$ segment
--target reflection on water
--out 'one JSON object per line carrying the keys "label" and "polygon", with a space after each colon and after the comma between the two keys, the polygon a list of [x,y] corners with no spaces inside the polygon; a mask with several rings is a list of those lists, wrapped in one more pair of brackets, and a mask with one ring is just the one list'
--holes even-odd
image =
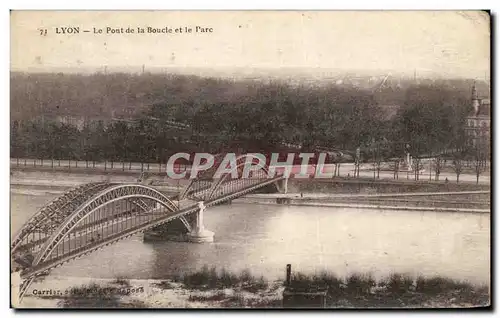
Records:
{"label": "reflection on water", "polygon": [[[404,272],[412,274],[439,275],[485,283],[490,280],[490,214],[394,211],[243,204],[233,204],[208,209],[205,215],[205,227],[215,232],[215,244],[198,244],[169,242],[143,243],[139,235],[106,248],[53,270],[53,275],[100,277],[161,278],[173,273],[196,269],[206,264],[238,271],[247,267],[255,274],[273,278],[283,277],[286,263],[293,263],[293,269],[308,272],[330,270],[341,276],[354,272],[372,272],[377,278],[393,272]],[[36,196],[12,195],[12,227],[15,231],[41,206],[53,198]]]}

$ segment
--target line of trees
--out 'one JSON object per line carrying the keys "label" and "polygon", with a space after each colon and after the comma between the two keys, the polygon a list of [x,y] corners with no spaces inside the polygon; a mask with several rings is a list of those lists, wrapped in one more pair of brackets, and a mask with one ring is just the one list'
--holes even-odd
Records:
{"label": "line of trees", "polygon": [[14,123],[11,127],[11,157],[24,158],[57,159],[86,160],[99,161],[103,160],[149,162],[158,162],[176,152],[175,150],[186,151],[189,140],[184,141],[182,137],[175,130],[173,138],[169,133],[169,129],[143,119],[132,125],[120,121],[105,124],[101,121],[85,124],[81,131],[76,126],[49,121],[32,120],[21,125]]}
{"label": "line of trees", "polygon": [[[322,87],[293,86],[280,83],[260,84],[247,87],[241,92],[241,83],[234,84],[233,91],[227,81],[222,81],[223,92],[215,81],[211,81],[202,89],[197,89],[195,98],[177,92],[177,97],[182,96],[186,98],[166,98],[173,91],[173,87],[162,89],[155,86],[154,92],[144,92],[157,95],[148,99],[157,101],[136,115],[134,122],[118,121],[87,121],[80,130],[73,126],[37,117],[30,120],[15,120],[11,122],[11,157],[30,157],[47,159],[100,160],[153,162],[165,162],[172,153],[201,151],[214,153],[231,150],[237,146],[240,151],[277,151],[285,143],[301,145],[303,151],[313,151],[319,147],[342,149],[354,158],[357,147],[361,149],[361,160],[374,164],[374,177],[378,177],[383,162],[403,157],[405,151],[409,150],[418,169],[422,156],[434,156],[435,175],[438,180],[445,158],[441,154],[448,150],[453,150],[453,165],[456,169],[458,181],[465,160],[477,162],[477,171],[481,172],[489,155],[489,145],[471,147],[464,128],[467,115],[471,112],[470,92],[442,84],[414,85],[406,89],[404,101],[395,115],[387,114],[387,109],[378,104],[372,92],[351,87],[326,86]],[[173,120],[188,124],[190,128],[181,130],[173,128],[165,122]],[[187,82],[184,78],[174,89],[182,93]],[[109,91],[103,98],[112,100]],[[211,98],[202,98],[208,94]]]}

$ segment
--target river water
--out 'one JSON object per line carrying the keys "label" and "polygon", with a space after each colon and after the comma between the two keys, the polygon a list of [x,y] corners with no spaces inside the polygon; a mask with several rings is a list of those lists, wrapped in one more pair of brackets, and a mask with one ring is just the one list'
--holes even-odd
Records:
{"label": "river water", "polygon": [[[490,215],[469,213],[418,212],[391,211],[367,209],[309,207],[275,205],[235,204],[209,208],[205,215],[205,227],[215,233],[215,243],[201,244],[170,242],[142,243],[142,236],[138,235],[54,269],[51,274],[61,276],[111,278],[119,276],[139,279],[164,278],[174,273],[180,273],[200,268],[204,265],[222,267],[235,272],[248,268],[254,274],[276,279],[284,276],[285,265],[291,263],[293,271],[312,272],[327,270],[342,276],[355,272],[372,273],[377,279],[394,272],[428,276],[439,275],[489,285],[490,275]],[[12,230],[16,231],[37,210],[56,196],[52,194],[40,195],[11,194],[11,218]]]}

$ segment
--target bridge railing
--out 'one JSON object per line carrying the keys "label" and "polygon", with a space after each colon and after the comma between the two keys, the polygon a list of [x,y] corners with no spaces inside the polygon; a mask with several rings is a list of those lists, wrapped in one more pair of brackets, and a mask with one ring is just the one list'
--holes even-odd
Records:
{"label": "bridge railing", "polygon": [[[161,163],[136,162],[122,161],[97,161],[81,160],[59,159],[45,159],[23,158],[10,158],[10,164],[11,168],[34,168],[60,170],[81,170],[85,169],[101,171],[134,171],[141,172],[145,171],[150,172],[157,172],[161,173],[167,171],[167,163]],[[181,173],[190,169],[191,165],[180,164],[176,164],[171,168],[177,173]]]}

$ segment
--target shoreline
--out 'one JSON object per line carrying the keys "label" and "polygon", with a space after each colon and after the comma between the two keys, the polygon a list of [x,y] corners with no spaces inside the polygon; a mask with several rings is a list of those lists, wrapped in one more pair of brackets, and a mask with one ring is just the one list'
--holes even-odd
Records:
{"label": "shoreline", "polygon": [[[104,179],[137,180],[142,174],[146,174],[148,180],[163,181],[169,181],[175,184],[180,181],[183,185],[189,183],[189,178],[185,178],[177,180],[168,179],[166,172],[157,169],[143,170],[132,170],[110,169],[106,170],[80,167],[71,169],[59,167],[54,167],[12,166],[10,168],[11,176],[11,180],[20,174],[46,174],[70,175],[84,177],[90,177],[94,179]],[[463,173],[461,175],[462,179],[457,184],[455,175],[450,176],[449,182],[445,181],[447,177],[443,175],[439,180],[431,179],[424,177],[418,180],[409,179],[402,177],[395,179],[392,175],[388,176],[380,176],[380,178],[375,178],[371,175],[367,176],[361,176],[356,178],[346,175],[327,178],[312,178],[290,177],[289,180],[299,183],[316,183],[321,184],[335,182],[362,184],[412,185],[459,186],[472,186],[481,187],[490,186],[492,180],[482,175],[477,184],[475,174]]]}
{"label": "shoreline", "polygon": [[[95,175],[103,175],[138,176],[144,172],[150,175],[163,177],[167,176],[166,170],[167,164],[130,162],[114,162],[113,166],[111,161],[101,162],[65,160],[55,160],[52,162],[49,158],[43,161],[39,159],[32,159],[10,158],[10,170],[24,172],[52,172]],[[445,168],[440,172],[441,180],[437,181],[433,177],[431,172],[430,176],[432,180],[428,180],[428,174],[422,174],[426,169],[421,170],[421,180],[416,180],[407,177],[413,176],[414,172],[405,170],[399,170],[398,175],[402,176],[394,179],[394,169],[381,169],[382,177],[375,180],[402,183],[406,181],[422,183],[424,181],[428,181],[432,183],[443,183],[447,177],[452,183],[456,176],[455,171]],[[354,173],[354,163],[342,163],[343,172],[335,177],[336,179],[353,180],[374,180],[371,175],[374,171],[373,167],[369,164],[362,164],[359,171],[366,175],[356,178],[349,177]],[[462,183],[476,183],[476,175],[474,171],[464,171],[460,175],[470,180],[461,180]],[[479,180],[479,184],[491,184],[491,170],[480,175]],[[333,173],[335,169],[335,164],[329,163],[324,166],[329,172]],[[183,169],[190,168],[183,165]]]}
{"label": "shoreline", "polygon": [[[198,271],[167,279],[86,278],[82,277],[48,276],[34,283],[30,289],[31,293],[26,295],[19,308],[184,308],[282,308],[285,283],[281,280],[268,281],[251,275],[249,271],[243,271],[238,274],[228,272],[224,269],[218,272],[213,268],[205,267]],[[392,274],[386,278],[375,281],[370,274],[355,273],[347,277],[339,278],[329,273],[324,272],[314,275],[306,275],[299,273],[293,275],[290,288],[313,288],[320,285],[327,287],[327,308],[395,308],[402,307],[425,308],[456,308],[488,306],[490,302],[490,285],[478,285],[441,277],[413,277],[403,274]]]}
{"label": "shoreline", "polygon": [[388,210],[410,211],[415,212],[437,212],[460,213],[492,214],[490,209],[467,209],[455,208],[433,207],[424,207],[402,206],[375,205],[365,204],[356,204],[329,202],[317,202],[311,201],[305,202],[301,202],[297,200],[291,200],[291,202],[285,204],[250,198],[241,198],[233,200],[233,204],[250,204],[271,205],[294,206],[319,207],[326,208],[342,208],[357,209]]}
{"label": "shoreline", "polygon": [[[111,296],[118,307],[147,308],[208,308],[219,307],[217,303],[206,301],[198,301],[204,298],[210,299],[215,297],[231,299],[238,293],[237,288],[211,289],[192,290],[184,287],[182,283],[169,279],[140,279],[71,277],[59,276],[48,276],[41,281],[33,283],[30,289],[31,293],[24,297],[19,308],[65,308],[65,302],[79,302],[87,300],[99,304],[99,298],[107,298],[98,293],[110,288],[118,288],[117,293]],[[280,282],[270,282],[270,291],[262,291],[258,293],[252,293],[248,292],[243,295],[248,299],[255,299],[260,297],[279,298],[283,289],[278,286]],[[77,293],[75,297],[69,296],[71,292],[81,287],[82,293]],[[83,308],[70,306],[70,308]],[[128,296],[126,290],[130,290]],[[33,292],[40,295],[35,296]],[[224,293],[223,297],[220,292]]]}
{"label": "shoreline", "polygon": [[[481,208],[473,207],[465,208],[461,207],[437,206],[413,206],[403,199],[399,202],[395,202],[394,198],[401,197],[425,197],[420,203],[430,201],[428,197],[447,195],[483,195],[491,193],[487,191],[464,191],[462,192],[401,193],[356,194],[332,193],[334,194],[314,193],[296,193],[296,192],[285,194],[251,194],[232,200],[230,204],[250,204],[273,205],[318,207],[331,208],[338,208],[398,210],[424,212],[474,213],[487,214],[491,214],[491,208]],[[72,187],[63,185],[31,184],[27,182],[19,182],[11,184],[10,193],[16,195],[38,196],[51,195],[60,195]],[[166,186],[158,187],[165,192],[175,194],[176,187]],[[464,204],[470,204],[478,206],[490,206],[489,202],[464,202]],[[449,201],[448,205],[456,204],[460,204],[460,202]],[[355,201],[356,203],[345,202],[350,199]]]}

